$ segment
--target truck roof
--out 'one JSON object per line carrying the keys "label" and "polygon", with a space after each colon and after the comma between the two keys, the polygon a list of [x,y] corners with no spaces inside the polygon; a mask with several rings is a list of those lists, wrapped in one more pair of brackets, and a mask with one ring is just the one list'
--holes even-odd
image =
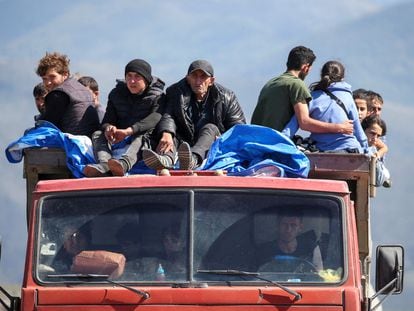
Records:
{"label": "truck roof", "polygon": [[346,182],[320,179],[285,178],[275,177],[246,177],[224,176],[214,176],[213,172],[209,175],[202,176],[194,175],[188,176],[183,172],[183,176],[134,175],[127,177],[114,177],[71,179],[49,180],[39,181],[35,189],[35,193],[65,192],[70,191],[93,190],[123,189],[146,188],[192,188],[196,187],[207,188],[246,188],[269,189],[285,189],[294,190],[324,192],[345,193],[349,192]]}

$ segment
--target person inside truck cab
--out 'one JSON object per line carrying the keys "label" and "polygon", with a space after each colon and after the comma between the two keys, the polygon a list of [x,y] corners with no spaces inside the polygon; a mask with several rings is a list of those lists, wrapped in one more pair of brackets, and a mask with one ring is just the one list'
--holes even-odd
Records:
{"label": "person inside truck cab", "polygon": [[155,151],[148,149],[143,149],[143,158],[146,165],[151,168],[158,170],[165,168],[173,168],[177,159],[178,152],[179,168],[183,170],[195,169],[201,165],[216,138],[236,124],[246,124],[245,116],[234,92],[215,82],[214,70],[211,64],[205,60],[196,60],[190,64],[186,77],[166,89],[166,95],[165,112],[158,126],[159,141]]}
{"label": "person inside truck cab", "polygon": [[92,95],[89,90],[76,80],[70,76],[69,64],[70,60],[66,55],[55,52],[53,53],[48,53],[40,60],[36,71],[37,75],[41,77],[44,85],[48,92],[45,98],[44,108],[39,119],[51,122],[64,133],[68,133],[76,135],[85,135],[91,137],[92,133],[99,129],[99,120],[98,115],[94,107],[94,103]]}
{"label": "person inside truck cab", "polygon": [[261,257],[262,263],[259,267],[259,271],[272,271],[276,268],[279,272],[300,272],[321,271],[323,267],[321,251],[316,241],[316,237],[309,232],[303,233],[303,212],[297,209],[284,209],[278,214],[277,229],[277,240],[265,244],[259,253]]}
{"label": "person inside truck cab", "polygon": [[143,253],[141,235],[138,224],[134,222],[127,222],[117,231],[116,236],[117,244],[119,245],[120,251],[126,258],[126,263],[124,273],[122,277],[126,280],[155,280],[158,267],[161,260],[156,257]]}
{"label": "person inside truck cab", "polygon": [[186,271],[186,258],[187,258],[185,241],[182,237],[179,229],[180,225],[175,223],[163,229],[163,241],[164,253],[162,265],[164,267],[165,273],[167,277],[173,274],[176,275],[182,274],[183,275]]}
{"label": "person inside truck cab", "polygon": [[75,256],[79,254],[82,251],[87,249],[89,244],[90,239],[89,235],[85,229],[79,230],[81,229],[71,225],[67,225],[69,226],[64,227],[62,234],[63,238],[63,242],[61,247],[58,251],[56,256],[52,264],[53,268],[58,272],[70,272]]}

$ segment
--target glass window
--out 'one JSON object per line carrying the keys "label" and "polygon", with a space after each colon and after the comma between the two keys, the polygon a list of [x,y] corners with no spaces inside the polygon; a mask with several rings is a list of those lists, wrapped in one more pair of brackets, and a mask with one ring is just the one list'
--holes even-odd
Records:
{"label": "glass window", "polygon": [[105,278],[121,282],[210,282],[212,286],[217,282],[264,282],[263,279],[284,282],[340,282],[343,276],[344,258],[341,205],[341,199],[321,195],[262,190],[258,191],[193,189],[165,190],[115,191],[48,196],[41,201],[36,262],[38,280],[45,282],[76,282],[87,277],[89,281],[105,282]]}
{"label": "glass window", "polygon": [[337,282],[342,279],[343,267],[342,225],[339,199],[299,194],[291,195],[272,192],[235,192],[200,192],[195,196],[194,239],[194,273],[196,280],[217,281],[259,281],[254,277],[232,271],[226,274],[226,270],[260,273],[255,275],[274,281],[287,282]]}
{"label": "glass window", "polygon": [[43,200],[40,211],[39,252],[37,269],[39,279],[46,282],[77,281],[76,274],[94,274],[97,280],[108,276],[112,279],[132,282],[173,280],[180,281],[187,279],[188,246],[188,214],[189,198],[187,193],[164,192],[136,193],[127,192],[121,193],[68,196],[49,197]]}

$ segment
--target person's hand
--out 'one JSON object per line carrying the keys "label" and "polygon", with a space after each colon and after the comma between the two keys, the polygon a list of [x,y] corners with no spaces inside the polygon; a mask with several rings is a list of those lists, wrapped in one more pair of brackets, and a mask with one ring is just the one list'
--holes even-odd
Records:
{"label": "person's hand", "polygon": [[112,144],[118,143],[119,142],[125,139],[125,137],[132,135],[132,130],[130,127],[126,129],[118,129],[116,126],[110,125],[106,128],[105,132],[105,136],[108,141]]}
{"label": "person's hand", "polygon": [[174,151],[174,143],[172,134],[167,132],[164,132],[160,140],[156,151],[161,154]]}
{"label": "person's hand", "polygon": [[118,143],[125,139],[126,137],[131,135],[131,132],[128,127],[128,129],[117,129],[113,135],[113,139],[112,143]]}
{"label": "person's hand", "polygon": [[106,127],[105,132],[105,136],[108,142],[112,143],[110,144],[114,143],[115,139],[115,134],[117,130],[117,127],[112,125],[110,125]]}
{"label": "person's hand", "polygon": [[339,130],[338,132],[342,134],[347,134],[352,135],[353,133],[354,128],[353,125],[353,120],[347,120],[340,124],[338,124],[339,128]]}

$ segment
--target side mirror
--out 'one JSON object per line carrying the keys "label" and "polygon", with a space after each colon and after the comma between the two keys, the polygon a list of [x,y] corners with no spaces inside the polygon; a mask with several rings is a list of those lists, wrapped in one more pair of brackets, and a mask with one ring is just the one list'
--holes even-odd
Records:
{"label": "side mirror", "polygon": [[385,245],[377,247],[376,258],[376,288],[377,294],[400,294],[403,289],[404,258],[404,250],[402,246],[394,245]]}

